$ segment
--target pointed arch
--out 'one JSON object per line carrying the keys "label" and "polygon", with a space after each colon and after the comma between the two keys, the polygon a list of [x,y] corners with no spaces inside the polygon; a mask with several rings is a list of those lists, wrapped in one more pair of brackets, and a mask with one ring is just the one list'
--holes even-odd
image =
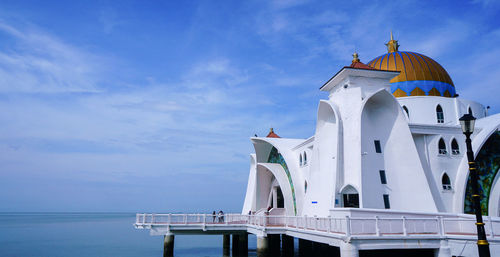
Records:
{"label": "pointed arch", "polygon": [[346,185],[341,191],[342,199],[342,207],[347,208],[359,208],[360,206],[359,195],[358,191],[354,186],[350,185]]}
{"label": "pointed arch", "polygon": [[259,181],[257,184],[256,209],[259,210],[268,208],[269,198],[270,194],[273,187],[274,182],[276,181],[282,193],[284,200],[284,206],[287,215],[296,215],[295,199],[293,197],[293,185],[290,185],[286,173],[283,166],[277,163],[257,163],[257,181]]}
{"label": "pointed arch", "polygon": [[[496,114],[479,119],[475,122],[478,129],[473,133],[476,134],[472,139],[472,149],[475,154],[475,160],[479,178],[485,188],[489,188],[492,190],[489,194],[490,199],[486,200],[488,194],[481,195],[481,205],[485,204],[484,201],[491,202],[500,200],[500,188],[494,189],[494,184],[490,187],[490,182],[495,181],[498,167],[500,167],[500,144],[495,147],[500,129],[500,114]],[[469,187],[469,181],[470,175],[467,156],[463,153],[461,160],[454,182],[453,207],[452,211],[456,213],[467,213],[473,210],[472,200]],[[493,216],[500,216],[498,205],[490,207],[488,205],[486,213]],[[498,157],[495,162],[495,155]],[[465,153],[465,148],[461,150]],[[480,192],[480,195],[486,191]],[[500,182],[496,185],[500,186]]]}
{"label": "pointed arch", "polygon": [[[480,149],[475,159],[479,183],[479,193],[481,197],[480,205],[483,215],[488,215],[489,211],[489,203],[494,181],[497,174],[500,169],[500,131],[493,132]],[[471,185],[472,181],[470,174],[469,175],[465,189],[464,213],[474,213],[474,208],[473,206]]]}
{"label": "pointed arch", "polygon": [[448,154],[447,153],[446,145],[444,139],[442,138],[440,138],[438,142],[438,148],[439,154],[444,155]]}
{"label": "pointed arch", "polygon": [[450,190],[452,189],[451,182],[450,178],[449,177],[445,171],[442,176],[442,186],[443,190]]}
{"label": "pointed arch", "polygon": [[[252,138],[251,140],[254,146],[257,159],[257,163],[262,164],[268,163],[271,164],[278,164],[282,166],[282,171],[287,178],[290,189],[291,188],[292,206],[290,215],[295,215],[301,211],[301,205],[303,194],[303,182],[298,175],[297,155],[286,148],[289,143],[297,144],[303,141],[301,140],[283,139],[269,138]],[[282,194],[286,194],[284,190]],[[283,191],[283,186],[281,188]]]}
{"label": "pointed arch", "polygon": [[454,155],[459,155],[460,153],[459,145],[456,139],[454,137],[451,142],[451,153]]}
{"label": "pointed arch", "polygon": [[444,113],[442,108],[441,105],[438,104],[436,107],[436,111],[437,123],[444,123]]}
{"label": "pointed arch", "polygon": [[[385,185],[373,182],[380,180],[380,174],[374,171],[374,164],[384,169],[391,178],[391,181],[399,181],[393,184],[393,190],[401,188],[401,193],[391,195],[391,204],[394,209],[402,208],[409,199],[413,202],[418,204],[419,208],[432,212],[438,210],[430,187],[423,189],[415,182],[428,183],[413,139],[405,113],[397,99],[386,90],[381,89],[366,97],[362,103],[360,116],[361,136],[361,151],[364,155],[360,158],[361,168],[360,180],[346,180],[345,183],[349,183],[359,186],[367,185],[359,192],[360,202],[360,207],[382,209],[386,206],[382,196],[386,191]],[[380,141],[381,153],[377,152],[373,145],[375,141]],[[403,148],[406,153],[411,153],[401,163],[401,152]],[[433,180],[437,198],[439,185]],[[413,190],[421,192],[418,197],[411,193]]]}

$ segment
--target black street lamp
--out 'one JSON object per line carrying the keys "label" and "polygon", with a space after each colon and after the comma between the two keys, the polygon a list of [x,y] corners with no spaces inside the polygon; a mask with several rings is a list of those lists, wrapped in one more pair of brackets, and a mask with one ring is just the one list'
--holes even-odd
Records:
{"label": "black street lamp", "polygon": [[474,160],[474,154],[472,148],[470,136],[474,132],[475,118],[472,114],[465,114],[459,119],[463,133],[466,137],[467,157],[468,159],[469,171],[471,178],[473,204],[475,212],[476,218],[477,234],[478,238],[477,243],[478,247],[479,257],[491,257],[490,253],[489,244],[487,240],[482,217],[482,213],[480,203],[478,176]]}

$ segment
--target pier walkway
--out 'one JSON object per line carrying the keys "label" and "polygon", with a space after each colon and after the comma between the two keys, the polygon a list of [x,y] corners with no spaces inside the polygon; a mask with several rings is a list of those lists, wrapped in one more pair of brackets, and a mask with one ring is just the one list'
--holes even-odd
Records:
{"label": "pier walkway", "polygon": [[[327,217],[255,215],[225,214],[222,221],[210,214],[136,214],[135,227],[139,229],[149,229],[152,235],[222,234],[242,234],[251,233],[257,235],[258,239],[278,234],[285,235],[337,247],[343,252],[348,252],[342,256],[359,256],[356,254],[359,250],[380,249],[435,249],[442,252],[435,256],[451,256],[448,243],[473,241],[477,239],[475,220],[471,215],[450,215],[446,216],[418,215],[396,217],[397,213],[369,216],[371,214],[380,214],[363,211],[347,210],[349,214],[342,217],[335,216]],[[491,245],[500,246],[500,219],[496,218],[485,217],[485,227],[488,239]],[[340,212],[336,214],[346,214]]]}

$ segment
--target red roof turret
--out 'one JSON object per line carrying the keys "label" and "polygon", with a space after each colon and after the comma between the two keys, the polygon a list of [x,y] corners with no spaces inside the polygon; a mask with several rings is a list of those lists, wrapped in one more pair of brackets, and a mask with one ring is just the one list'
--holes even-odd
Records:
{"label": "red roof turret", "polygon": [[278,135],[274,133],[273,128],[270,128],[270,131],[266,137],[273,138],[280,138],[280,136],[278,136]]}
{"label": "red roof turret", "polygon": [[361,62],[359,58],[359,55],[355,52],[353,55],[353,59],[351,65],[348,67],[359,69],[368,69],[373,70],[375,69]]}

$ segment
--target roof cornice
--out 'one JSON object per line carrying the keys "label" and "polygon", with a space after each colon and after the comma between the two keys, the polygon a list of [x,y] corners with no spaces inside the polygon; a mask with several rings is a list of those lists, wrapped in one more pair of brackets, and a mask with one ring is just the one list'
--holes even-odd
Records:
{"label": "roof cornice", "polygon": [[331,78],[322,86],[320,88],[321,91],[330,91],[334,87],[340,83],[349,76],[377,78],[390,80],[401,73],[398,71],[391,71],[383,70],[367,69],[351,68],[353,67],[345,66]]}

